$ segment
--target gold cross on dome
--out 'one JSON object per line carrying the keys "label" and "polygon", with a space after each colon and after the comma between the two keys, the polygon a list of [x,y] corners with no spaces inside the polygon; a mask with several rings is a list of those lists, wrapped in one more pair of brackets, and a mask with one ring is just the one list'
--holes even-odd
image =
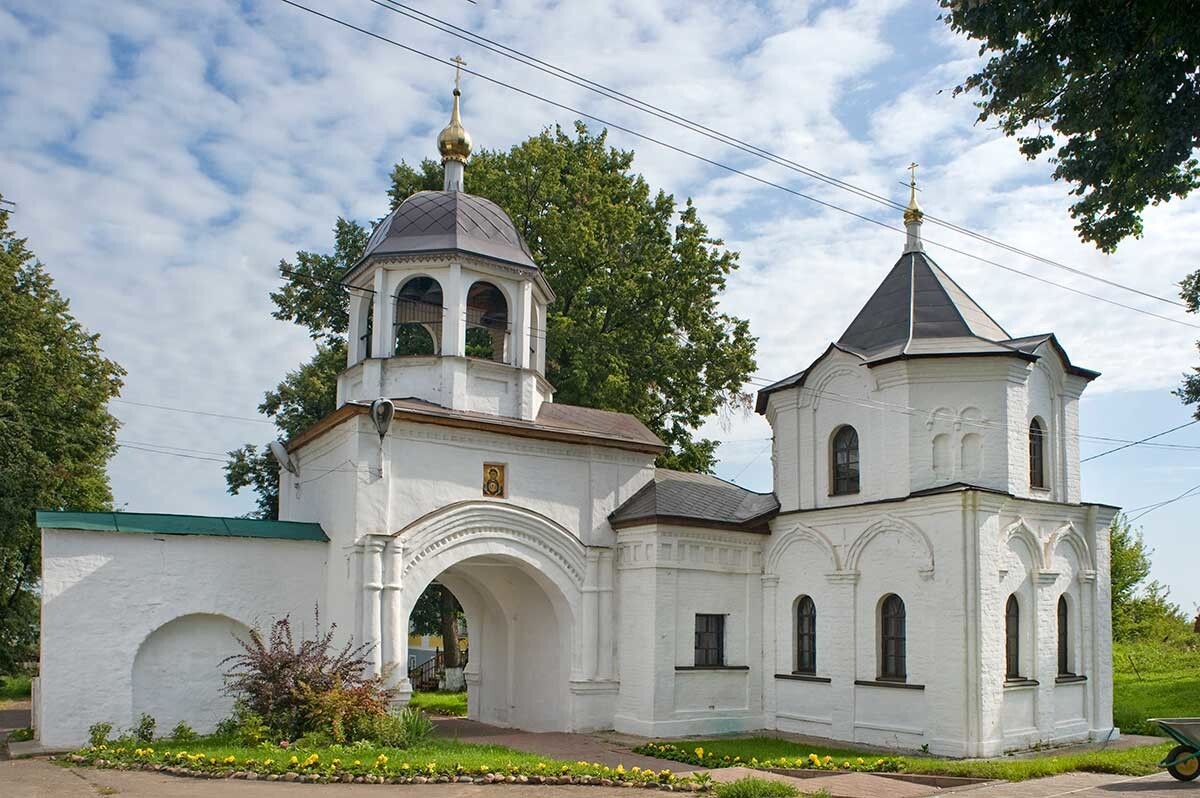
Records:
{"label": "gold cross on dome", "polygon": [[459,89],[461,70],[468,63],[459,55],[457,55],[449,61],[454,62],[456,66],[455,81],[455,90],[458,91]]}
{"label": "gold cross on dome", "polygon": [[909,186],[915,190],[916,190],[916,185],[915,172],[919,165],[915,162],[910,162],[910,164],[907,168],[910,172],[910,179]]}

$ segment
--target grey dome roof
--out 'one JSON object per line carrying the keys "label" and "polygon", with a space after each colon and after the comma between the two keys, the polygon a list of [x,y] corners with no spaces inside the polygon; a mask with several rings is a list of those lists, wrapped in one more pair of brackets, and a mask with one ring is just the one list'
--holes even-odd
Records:
{"label": "grey dome roof", "polygon": [[360,263],[373,256],[458,251],[531,268],[537,268],[530,251],[509,216],[498,205],[480,196],[450,191],[421,191],[412,195],[380,222],[373,232]]}

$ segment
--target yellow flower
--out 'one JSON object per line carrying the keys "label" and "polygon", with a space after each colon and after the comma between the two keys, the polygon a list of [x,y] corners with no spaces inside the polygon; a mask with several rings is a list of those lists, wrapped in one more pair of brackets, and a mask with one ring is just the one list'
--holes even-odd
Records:
{"label": "yellow flower", "polygon": [[861,757],[857,758],[857,764],[861,765],[865,764],[863,759],[864,758]]}
{"label": "yellow flower", "polygon": [[336,758],[332,760],[332,765],[336,767],[341,765],[341,761],[340,758]]}
{"label": "yellow flower", "polygon": [[826,765],[832,762],[832,757],[827,755],[824,759],[823,761]]}
{"label": "yellow flower", "polygon": [[381,767],[385,766],[388,761],[388,757],[384,754],[380,753],[376,760],[376,767]]}
{"label": "yellow flower", "polygon": [[615,772],[620,775],[624,775],[626,771],[621,763],[617,767]]}
{"label": "yellow flower", "polygon": [[401,768],[404,770],[409,770],[410,768],[410,764],[406,762],[402,764]]}
{"label": "yellow flower", "polygon": [[269,758],[269,759],[264,760],[262,764],[263,764],[264,767],[269,767],[274,764],[274,760]]}
{"label": "yellow flower", "polygon": [[226,764],[232,764],[236,761],[236,757],[232,755],[225,757],[224,762]]}
{"label": "yellow flower", "polygon": [[851,766],[849,761],[846,761],[842,763],[842,768],[845,769],[849,769]]}
{"label": "yellow flower", "polygon": [[290,759],[290,764],[294,765],[298,764],[299,760],[296,756],[292,756]]}
{"label": "yellow flower", "polygon": [[703,759],[704,755],[704,749],[701,747],[697,747],[694,752],[698,758]]}
{"label": "yellow flower", "polygon": [[319,761],[319,757],[316,753],[312,754],[305,760],[304,764],[305,768],[314,764]]}
{"label": "yellow flower", "polygon": [[361,764],[360,760],[354,760],[353,765],[356,766],[361,766]]}

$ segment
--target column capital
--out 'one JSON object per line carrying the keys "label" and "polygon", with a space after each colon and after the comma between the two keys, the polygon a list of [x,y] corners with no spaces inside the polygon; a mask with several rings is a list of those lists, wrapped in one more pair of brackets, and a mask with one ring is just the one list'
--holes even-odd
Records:
{"label": "column capital", "polygon": [[760,579],[761,583],[764,588],[773,588],[778,586],[780,580],[780,576],[776,574],[761,574]]}

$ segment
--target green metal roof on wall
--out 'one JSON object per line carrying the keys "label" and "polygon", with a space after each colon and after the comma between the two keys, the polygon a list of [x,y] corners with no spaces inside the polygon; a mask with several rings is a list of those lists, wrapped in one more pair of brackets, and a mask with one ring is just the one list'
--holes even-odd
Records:
{"label": "green metal roof on wall", "polygon": [[152,534],[183,535],[198,535],[328,542],[328,538],[318,523],[185,515],[108,512],[37,511],[36,524],[41,528]]}

